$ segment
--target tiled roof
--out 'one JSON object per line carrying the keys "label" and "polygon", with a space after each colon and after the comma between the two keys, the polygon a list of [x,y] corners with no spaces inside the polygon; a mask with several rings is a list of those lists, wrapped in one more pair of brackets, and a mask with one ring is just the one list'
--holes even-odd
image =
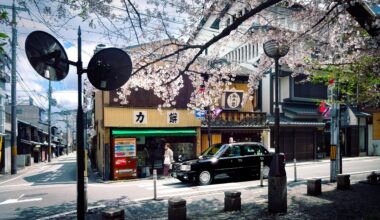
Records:
{"label": "tiled roof", "polygon": [[283,111],[287,111],[292,113],[294,114],[301,115],[305,115],[320,116],[320,115],[317,111],[317,107],[307,107],[303,106],[298,107],[292,106],[283,106]]}
{"label": "tiled roof", "polygon": [[[301,121],[293,120],[285,117],[281,115],[280,118],[280,126],[305,126],[321,127],[325,126],[325,124],[324,122],[314,121],[310,120],[306,121],[305,120]],[[272,116],[267,116],[267,120],[268,120],[270,126],[273,126],[275,122],[274,117]]]}
{"label": "tiled roof", "polygon": [[357,116],[366,117],[370,117],[371,115],[371,114],[361,111],[356,107],[350,107],[350,108],[356,117]]}

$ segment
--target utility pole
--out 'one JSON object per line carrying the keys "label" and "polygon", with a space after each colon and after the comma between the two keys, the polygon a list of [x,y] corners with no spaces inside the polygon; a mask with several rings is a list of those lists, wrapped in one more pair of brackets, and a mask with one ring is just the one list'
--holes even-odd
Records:
{"label": "utility pole", "polygon": [[335,84],[331,79],[330,82],[328,89],[329,100],[331,104],[331,112],[330,135],[330,162],[331,160],[330,167],[330,182],[336,182],[337,176],[339,172],[340,168],[340,145],[339,140],[340,122],[339,124],[340,118],[340,105],[337,101],[337,89],[335,88]]}
{"label": "utility pole", "polygon": [[49,135],[48,142],[48,162],[51,162],[51,155],[52,157],[51,148],[51,99],[52,101],[51,97],[52,91],[51,84],[51,80],[49,80],[48,97],[48,115],[48,137]]}
{"label": "utility pole", "polygon": [[17,125],[16,108],[16,56],[17,36],[17,32],[16,25],[17,27],[16,16],[16,12],[17,10],[22,11],[27,11],[27,9],[26,8],[16,7],[15,4],[15,0],[13,0],[13,2],[12,6],[0,5],[0,8],[9,9],[13,10],[12,11],[12,38],[11,45],[12,49],[11,78],[11,174],[17,174],[17,162],[16,164],[17,156],[17,146],[16,129]]}
{"label": "utility pole", "polygon": [[65,120],[66,124],[66,154],[70,153],[69,152],[69,126],[68,119],[68,115],[64,115],[66,116]]}

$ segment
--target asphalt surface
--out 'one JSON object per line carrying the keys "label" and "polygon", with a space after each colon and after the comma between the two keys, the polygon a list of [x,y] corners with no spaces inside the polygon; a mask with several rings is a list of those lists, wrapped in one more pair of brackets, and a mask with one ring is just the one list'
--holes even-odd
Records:
{"label": "asphalt surface", "polygon": [[[187,204],[187,218],[190,219],[380,219],[380,184],[369,184],[364,182],[369,173],[361,174],[360,173],[351,175],[351,190],[342,191],[336,189],[336,183],[331,183],[328,181],[323,181],[322,190],[322,195],[318,196],[310,196],[306,195],[307,189],[305,180],[294,182],[288,175],[287,196],[288,209],[286,213],[268,213],[268,188],[255,185],[251,187],[237,190],[241,192],[241,211],[224,212],[224,196],[223,192],[208,193],[206,196],[202,194],[197,194],[185,197]],[[110,200],[104,200],[96,204],[91,204],[91,209],[88,211],[86,219],[102,219],[102,213],[112,208],[120,209],[124,210],[124,219],[168,219],[168,196],[163,199],[155,200],[132,201],[127,197],[121,198]],[[72,211],[62,211],[56,210],[57,215],[47,215],[44,217],[38,217],[34,219],[76,219],[76,203],[62,204],[60,208],[67,210],[66,205],[70,206]],[[1,181],[13,177],[0,176]],[[360,158],[361,164],[365,164],[366,158]],[[303,166],[309,162],[299,163],[299,169]],[[330,160],[323,160],[316,163],[328,163]],[[54,182],[62,183],[59,178],[55,178]],[[19,175],[23,174],[24,170],[20,170]],[[288,168],[292,164],[287,164]],[[30,220],[34,216],[29,216]],[[3,219],[0,213],[0,219]]]}

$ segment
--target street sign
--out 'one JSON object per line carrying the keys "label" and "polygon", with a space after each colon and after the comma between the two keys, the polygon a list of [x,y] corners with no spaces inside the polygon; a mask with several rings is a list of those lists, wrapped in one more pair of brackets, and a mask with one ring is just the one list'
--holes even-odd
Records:
{"label": "street sign", "polygon": [[195,109],[195,117],[198,119],[204,120],[207,113],[207,110]]}

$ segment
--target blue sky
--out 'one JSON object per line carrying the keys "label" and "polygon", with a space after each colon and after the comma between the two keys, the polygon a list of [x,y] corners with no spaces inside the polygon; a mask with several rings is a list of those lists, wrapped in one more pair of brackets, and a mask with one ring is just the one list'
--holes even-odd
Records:
{"label": "blue sky", "polygon": [[[86,68],[89,61],[97,44],[101,43],[109,45],[109,41],[104,40],[101,30],[96,30],[89,28],[87,24],[82,22],[80,19],[75,19],[66,25],[64,29],[60,30],[59,33],[55,33],[45,25],[39,22],[37,18],[33,12],[29,13],[20,10],[17,15],[17,41],[18,43],[16,52],[17,54],[17,75],[18,79],[17,84],[17,99],[19,104],[26,103],[22,100],[27,100],[30,95],[33,99],[35,104],[46,109],[48,105],[47,99],[48,81],[39,75],[30,65],[25,53],[25,40],[30,33],[37,30],[44,31],[54,36],[64,47],[68,56],[69,60],[77,62],[77,31],[80,24],[82,31],[82,57],[84,69]],[[54,108],[53,111],[73,109],[77,109],[77,76],[75,66],[70,66],[69,73],[66,78],[61,81],[52,81],[53,92],[52,97],[58,101],[58,108]],[[6,33],[11,37],[11,27],[4,24],[0,24],[0,31]],[[2,0],[0,5],[12,5],[12,0]],[[6,53],[11,57],[11,48],[9,44],[6,48]],[[10,83],[6,87],[10,96]],[[8,10],[10,18],[12,11]],[[83,79],[87,77],[84,73]]]}

